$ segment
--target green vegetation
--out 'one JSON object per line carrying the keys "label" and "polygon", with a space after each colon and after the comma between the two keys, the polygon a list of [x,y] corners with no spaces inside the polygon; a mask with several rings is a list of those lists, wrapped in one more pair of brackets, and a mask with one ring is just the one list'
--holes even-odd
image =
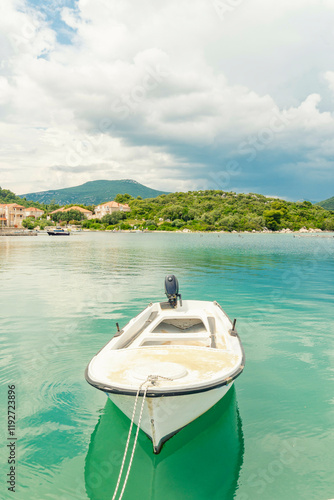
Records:
{"label": "green vegetation", "polygon": [[281,229],[299,230],[303,227],[325,230],[334,230],[334,214],[309,202],[289,202],[256,194],[239,194],[214,190],[174,193],[148,199],[120,198],[125,195],[117,196],[118,202],[127,202],[131,208],[131,213],[115,212],[105,216],[100,220],[85,220],[81,227],[102,230],[112,230],[132,228],[136,229],[168,231],[186,230],[193,231],[261,231],[266,228],[273,231],[277,231]]}
{"label": "green vegetation", "polygon": [[[117,194],[115,198],[114,199],[115,202],[122,204],[126,204],[134,197],[126,193],[124,194]],[[138,196],[137,199],[142,199],[142,197]]]}
{"label": "green vegetation", "polygon": [[307,228],[318,228],[324,230],[334,230],[334,215],[324,209],[309,202],[289,202],[256,194],[239,194],[214,190],[174,193],[166,195],[161,195],[154,199],[138,200],[133,199],[129,203],[131,210],[127,217],[139,221],[146,220],[139,225],[152,229],[148,226],[156,225],[158,230],[165,230],[170,231],[184,229],[206,231],[218,230],[229,231],[260,231],[265,228],[275,231],[282,229],[298,230],[305,226]]}
{"label": "green vegetation", "polygon": [[44,219],[38,219],[36,220],[33,218],[28,217],[22,221],[22,226],[27,229],[32,230],[37,228],[41,230],[45,230],[45,227],[54,225],[55,224],[51,221],[47,221]]}
{"label": "green vegetation", "polygon": [[32,219],[31,218],[27,218],[22,221],[22,226],[27,229],[31,230],[35,228],[34,223]]}
{"label": "green vegetation", "polygon": [[83,213],[78,210],[68,210],[70,211],[62,212],[57,212],[53,214],[52,215],[52,220],[56,222],[65,222],[69,223],[71,221],[80,221],[85,219],[85,217]]}
{"label": "green vegetation", "polygon": [[156,197],[164,192],[158,191],[147,187],[133,180],[96,180],[74,187],[26,194],[25,197],[29,200],[37,201],[41,203],[48,204],[53,200],[58,204],[62,205],[82,203],[86,205],[96,205],[108,201],[114,200],[117,195],[127,193],[132,197],[139,197],[143,198]]}
{"label": "green vegetation", "polygon": [[334,211],[334,196],[330,198],[316,204],[328,210],[333,211]]}
{"label": "green vegetation", "polygon": [[126,219],[126,213],[117,211],[119,212],[113,212],[102,217],[101,222],[108,225],[115,225],[119,223],[122,220]]}
{"label": "green vegetation", "polygon": [[[301,202],[289,202],[275,198],[270,198],[257,194],[237,194],[233,192],[225,192],[217,190],[208,190],[204,191],[194,191],[165,194],[152,198],[133,197],[127,193],[115,195],[115,200],[120,203],[129,203],[132,212],[114,212],[105,216],[101,219],[87,220],[79,210],[73,210],[52,214],[53,221],[63,224],[68,223],[81,226],[82,228],[96,230],[120,230],[133,229],[169,231],[178,231],[182,230],[195,231],[261,231],[266,228],[273,231],[278,231],[282,229],[298,230],[302,227],[334,231],[334,213],[307,201]],[[25,227],[43,227],[54,224],[46,219],[46,215],[59,207],[53,199],[50,205],[33,203],[45,211],[44,217],[38,220],[26,220]],[[9,190],[0,189],[0,203],[18,203],[25,206],[33,205],[32,203],[17,196]],[[93,211],[95,206],[79,205]]]}
{"label": "green vegetation", "polygon": [[[28,207],[34,207],[39,208],[43,210],[45,210],[45,205],[43,205],[37,202],[27,201],[27,199],[26,198],[22,198],[16,195],[11,191],[6,189],[2,189],[0,186],[0,204],[8,204],[15,203],[23,206],[27,208]],[[58,204],[57,207],[59,208]]]}

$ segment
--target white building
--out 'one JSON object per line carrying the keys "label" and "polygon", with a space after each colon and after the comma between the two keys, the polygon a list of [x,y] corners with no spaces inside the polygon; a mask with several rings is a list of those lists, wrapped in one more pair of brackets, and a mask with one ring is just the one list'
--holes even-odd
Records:
{"label": "white building", "polygon": [[114,201],[110,201],[103,204],[96,206],[94,213],[90,218],[101,218],[106,215],[117,211],[130,212],[131,210],[128,204],[121,204]]}

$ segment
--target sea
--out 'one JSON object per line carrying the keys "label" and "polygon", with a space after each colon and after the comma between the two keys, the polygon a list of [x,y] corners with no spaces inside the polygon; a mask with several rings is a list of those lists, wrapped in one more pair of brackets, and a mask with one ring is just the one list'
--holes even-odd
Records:
{"label": "sea", "polygon": [[150,439],[140,431],[132,466],[124,493],[123,500],[331,500],[334,495],[334,233],[305,234],[149,233],[77,232],[68,237],[50,237],[41,233],[36,237],[0,237],[0,333],[1,439],[0,498],[20,500],[112,500],[126,442],[130,422],[103,393],[90,386],[84,376],[86,366],[99,349],[107,343],[116,331],[116,321],[121,327],[151,302],[164,300],[164,276],[171,273],[178,277],[182,299],[217,300],[236,324],[246,355],[245,369],[223,400],[168,441],[159,455],[154,455]]}

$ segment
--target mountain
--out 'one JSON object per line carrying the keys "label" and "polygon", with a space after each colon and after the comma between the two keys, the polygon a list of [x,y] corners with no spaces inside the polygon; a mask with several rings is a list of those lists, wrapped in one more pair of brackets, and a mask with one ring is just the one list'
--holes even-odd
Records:
{"label": "mountain", "polygon": [[54,200],[57,203],[61,205],[74,204],[94,205],[113,200],[117,194],[123,194],[127,193],[135,198],[139,196],[143,198],[154,198],[161,194],[167,194],[166,192],[155,190],[145,186],[133,180],[97,180],[84,183],[84,184],[68,188],[31,193],[20,195],[28,200],[36,201],[47,204]]}
{"label": "mountain", "polygon": [[318,203],[316,204],[328,210],[334,211],[334,197],[332,197],[330,198],[325,200]]}

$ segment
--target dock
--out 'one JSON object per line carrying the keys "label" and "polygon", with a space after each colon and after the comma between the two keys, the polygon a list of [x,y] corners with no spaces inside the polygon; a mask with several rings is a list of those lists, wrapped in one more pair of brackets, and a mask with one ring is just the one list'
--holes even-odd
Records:
{"label": "dock", "polygon": [[0,236],[36,236],[39,234],[35,231],[29,231],[11,230],[5,229],[7,230],[1,230],[0,228]]}

